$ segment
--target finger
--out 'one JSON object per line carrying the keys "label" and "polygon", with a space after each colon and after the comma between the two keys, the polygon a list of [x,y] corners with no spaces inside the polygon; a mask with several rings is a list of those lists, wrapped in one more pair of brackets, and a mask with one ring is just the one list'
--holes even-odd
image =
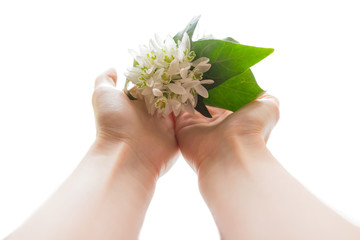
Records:
{"label": "finger", "polygon": [[116,86],[117,78],[117,74],[115,69],[111,68],[96,78],[95,83],[95,88],[97,88],[100,86],[109,86],[114,87]]}
{"label": "finger", "polygon": [[267,94],[257,100],[258,102],[263,103],[264,107],[266,107],[268,110],[269,114],[276,124],[279,119],[280,114],[279,111],[279,106],[280,104],[278,99],[271,95]]}
{"label": "finger", "polygon": [[275,126],[275,125],[279,119],[280,115],[279,108],[279,100],[275,97],[271,95],[267,94],[249,103],[235,112],[233,117],[243,119],[244,116],[246,116],[247,121],[252,121],[256,122],[262,126]]}
{"label": "finger", "polygon": [[262,105],[263,109],[262,114],[263,112],[263,119],[266,119],[263,131],[265,143],[268,139],[272,130],[277,123],[279,119],[280,115],[279,108],[279,100],[275,97],[271,95],[267,94],[266,94],[259,99],[257,99],[257,103],[258,102]]}
{"label": "finger", "polygon": [[269,101],[276,105],[278,108],[280,104],[278,99],[275,97],[269,94],[265,94],[261,96],[254,101]]}

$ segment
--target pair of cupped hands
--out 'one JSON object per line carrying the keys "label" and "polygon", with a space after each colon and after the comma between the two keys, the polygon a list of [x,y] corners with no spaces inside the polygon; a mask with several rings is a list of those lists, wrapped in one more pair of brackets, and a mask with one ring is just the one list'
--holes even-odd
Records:
{"label": "pair of cupped hands", "polygon": [[194,116],[187,112],[182,112],[176,117],[172,114],[165,117],[150,116],[142,100],[131,100],[120,90],[116,88],[117,76],[115,69],[110,69],[96,79],[93,97],[93,102],[97,131],[97,139],[103,146],[110,145],[123,144],[127,146],[133,154],[137,156],[136,160],[132,159],[130,165],[135,169],[143,169],[144,174],[151,176],[155,180],[169,169],[175,161],[180,151],[186,160],[198,174],[200,178],[205,178],[215,171],[227,171],[223,168],[231,168],[237,165],[237,161],[222,163],[222,159],[234,153],[247,148],[252,149],[265,144],[279,117],[278,100],[270,95],[264,95],[235,112],[213,107],[208,107],[213,118],[207,118],[196,112]]}

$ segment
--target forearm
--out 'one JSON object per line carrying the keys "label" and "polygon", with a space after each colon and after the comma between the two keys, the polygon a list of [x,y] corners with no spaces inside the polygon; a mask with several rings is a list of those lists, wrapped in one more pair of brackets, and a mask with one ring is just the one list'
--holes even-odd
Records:
{"label": "forearm", "polygon": [[299,239],[360,239],[359,230],[339,216],[323,204],[310,193],[306,189],[284,170],[268,150],[263,142],[247,145],[239,142],[236,149],[229,154],[223,154],[221,163],[230,165],[227,171],[216,171],[215,167],[207,170],[199,181],[201,191],[217,223],[221,235],[224,240],[239,239],[274,239],[278,240]]}
{"label": "forearm", "polygon": [[155,180],[146,170],[132,164],[137,156],[133,154],[132,150],[122,143],[104,143],[100,141],[96,141],[74,172],[51,198],[29,219],[11,235],[9,239],[34,239],[38,240],[47,239],[136,239],[141,227],[145,213],[151,199],[155,184]]}

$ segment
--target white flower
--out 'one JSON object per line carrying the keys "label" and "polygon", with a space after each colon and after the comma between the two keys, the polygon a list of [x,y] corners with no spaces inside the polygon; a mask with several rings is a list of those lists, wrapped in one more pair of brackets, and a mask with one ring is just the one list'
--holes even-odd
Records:
{"label": "white flower", "polygon": [[149,46],[140,46],[140,54],[132,50],[128,50],[134,58],[134,67],[129,68],[125,75],[127,77],[125,89],[130,81],[136,86],[135,97],[145,100],[148,111],[152,115],[156,113],[167,115],[173,112],[176,116],[183,110],[193,113],[194,109],[197,104],[197,94],[208,99],[208,91],[202,84],[211,84],[215,81],[208,79],[202,81],[203,73],[209,70],[211,66],[208,58],[202,57],[194,61],[195,56],[195,52],[190,50],[190,40],[188,34],[184,33],[182,40],[177,43],[169,36],[163,41],[155,34],[155,40],[150,40]]}

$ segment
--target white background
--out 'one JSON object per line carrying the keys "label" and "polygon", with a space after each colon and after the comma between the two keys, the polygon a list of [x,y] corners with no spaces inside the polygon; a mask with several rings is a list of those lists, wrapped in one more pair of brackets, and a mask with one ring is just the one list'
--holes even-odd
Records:
{"label": "white background", "polygon": [[[275,48],[275,53],[252,68],[260,85],[281,100],[281,119],[268,144],[273,153],[288,171],[320,199],[354,224],[360,226],[360,130],[359,99],[358,95],[360,76],[359,69],[360,41],[359,30],[360,16],[357,0],[325,1],[313,0],[291,1],[255,1],[136,1],[32,1],[0,0],[0,238],[4,237],[20,224],[51,195],[77,165],[94,139],[95,130],[91,102],[94,78],[109,67],[115,67],[120,77],[120,88],[124,82],[123,71],[133,63],[127,48],[137,49],[139,44],[147,43],[154,33],[173,35],[184,27],[193,16],[202,14],[199,32],[220,38],[231,36],[246,45]],[[207,208],[198,192],[196,175],[181,158],[169,173],[160,179],[141,232],[141,239],[219,239],[215,225]]]}

